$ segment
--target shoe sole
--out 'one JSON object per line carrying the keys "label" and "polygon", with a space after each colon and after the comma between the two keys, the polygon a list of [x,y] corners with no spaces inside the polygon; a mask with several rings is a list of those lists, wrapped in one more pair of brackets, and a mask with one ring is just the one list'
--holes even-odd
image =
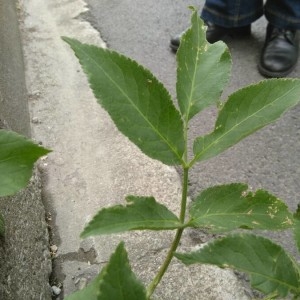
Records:
{"label": "shoe sole", "polygon": [[289,69],[283,72],[273,72],[264,68],[261,64],[257,64],[259,65],[257,66],[260,73],[262,75],[269,78],[280,78],[285,77],[295,69],[296,65],[296,64],[294,65]]}

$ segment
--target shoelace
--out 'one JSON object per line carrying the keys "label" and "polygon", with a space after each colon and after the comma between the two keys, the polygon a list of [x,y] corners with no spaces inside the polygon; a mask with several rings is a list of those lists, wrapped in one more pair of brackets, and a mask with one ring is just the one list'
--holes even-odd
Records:
{"label": "shoelace", "polygon": [[292,44],[294,44],[294,41],[295,31],[291,30],[278,28],[274,27],[272,30],[271,37],[270,35],[270,40],[274,40],[276,38],[281,37],[283,38]]}

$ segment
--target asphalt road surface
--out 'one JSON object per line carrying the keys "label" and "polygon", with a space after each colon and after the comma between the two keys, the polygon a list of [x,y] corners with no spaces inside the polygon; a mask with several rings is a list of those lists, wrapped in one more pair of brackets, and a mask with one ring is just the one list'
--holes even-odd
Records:
{"label": "asphalt road surface", "polygon": [[[286,114],[277,122],[263,129],[217,157],[195,166],[191,171],[190,184],[190,194],[192,198],[205,188],[217,184],[233,182],[246,182],[254,189],[262,188],[268,190],[285,201],[291,210],[295,210],[299,201],[300,187],[299,181],[300,169],[300,126],[299,122],[300,108],[299,105]],[[169,41],[171,36],[184,30],[190,24],[190,12],[188,5],[194,5],[201,9],[204,1],[144,0],[87,0],[91,11],[82,17],[88,20],[97,28],[109,47],[134,59],[152,71],[163,83],[169,89],[175,100],[176,68],[176,57],[169,47]],[[264,78],[257,72],[257,62],[264,39],[266,22],[263,17],[252,25],[252,37],[240,40],[226,40],[233,58],[233,66],[231,82],[221,98],[225,99],[228,94],[248,84],[260,81]],[[191,124],[189,138],[191,142],[198,136],[211,130],[216,116],[216,109],[210,109],[195,118]],[[288,233],[282,232],[271,235],[274,239],[288,247],[290,251],[295,253],[292,240]],[[291,73],[289,77],[300,77],[300,61],[295,70]]]}

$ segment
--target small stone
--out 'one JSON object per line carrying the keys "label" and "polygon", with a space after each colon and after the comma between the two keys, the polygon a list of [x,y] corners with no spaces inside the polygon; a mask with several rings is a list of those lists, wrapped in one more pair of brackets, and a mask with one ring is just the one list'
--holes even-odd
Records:
{"label": "small stone", "polygon": [[41,123],[39,119],[37,117],[33,117],[32,120],[33,125],[34,124],[38,124]]}
{"label": "small stone", "polygon": [[47,212],[46,215],[46,220],[48,221],[52,221],[52,216],[50,212]]}
{"label": "small stone", "polygon": [[51,287],[53,295],[57,296],[60,295],[61,291],[61,289],[60,288],[56,286],[53,286]]}
{"label": "small stone", "polygon": [[38,96],[42,93],[38,90],[36,90],[32,92],[32,95]]}
{"label": "small stone", "polygon": [[58,251],[58,247],[56,245],[52,245],[51,244],[50,249],[52,253],[56,253]]}

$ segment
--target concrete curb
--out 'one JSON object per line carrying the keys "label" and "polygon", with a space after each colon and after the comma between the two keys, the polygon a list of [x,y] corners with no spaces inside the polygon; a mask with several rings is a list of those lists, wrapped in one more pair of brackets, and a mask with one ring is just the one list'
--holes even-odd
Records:
{"label": "concrete curb", "polygon": [[28,106],[24,70],[23,55],[18,24],[16,9],[16,2],[5,0],[0,2],[0,25],[1,23],[0,34],[1,47],[0,56],[0,66],[1,70],[0,75],[0,120],[8,127],[18,132],[27,136],[30,136],[30,127]]}
{"label": "concrete curb", "polygon": [[[1,197],[0,202],[0,212],[4,216],[6,229],[5,236],[0,242],[0,299],[6,300],[27,299],[51,299],[51,294],[49,284],[49,276],[51,272],[51,262],[48,247],[48,232],[45,220],[45,211],[41,197],[41,182],[39,172],[35,170],[28,187],[11,197]],[[30,131],[29,113],[24,72],[23,56],[16,9],[16,1],[4,0],[0,4],[0,71],[0,128],[10,129],[29,137]]]}

